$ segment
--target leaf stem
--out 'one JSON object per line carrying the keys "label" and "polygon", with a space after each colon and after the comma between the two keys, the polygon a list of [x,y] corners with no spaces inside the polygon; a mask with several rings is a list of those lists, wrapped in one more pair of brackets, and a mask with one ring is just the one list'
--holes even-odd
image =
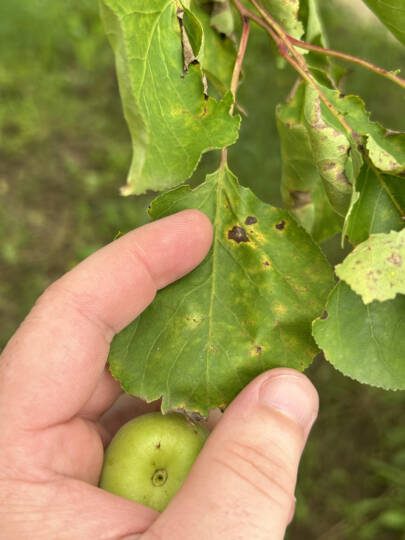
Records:
{"label": "leaf stem", "polygon": [[319,46],[300,40],[288,35],[289,41],[294,45],[303,49],[311,51],[328,56],[335,57],[342,60],[356,64],[376,74],[386,78],[397,84],[401,87],[405,89],[405,80],[397,75],[393,71],[389,71],[361,58],[345,53],[324,47]]}
{"label": "leaf stem", "polygon": [[248,18],[241,14],[243,26],[242,27],[242,32],[236,59],[232,76],[230,89],[232,93],[234,99],[234,103],[231,110],[231,114],[233,112],[236,100],[237,91],[241,73],[243,62],[246,52],[250,31],[250,22]]}
{"label": "leaf stem", "polygon": [[[241,74],[244,58],[246,53],[250,30],[250,19],[241,14],[242,22],[242,31],[237,54],[231,79],[230,89],[233,97],[233,102],[229,113],[232,115],[235,108],[237,96],[237,92]],[[222,169],[227,163],[228,152],[227,148],[222,148],[220,166]]]}
{"label": "leaf stem", "polygon": [[257,0],[249,0],[262,16],[259,17],[246,8],[239,0],[233,0],[235,5],[242,17],[253,20],[267,31],[278,47],[280,54],[299,74],[309,84],[315,89],[321,100],[331,113],[339,122],[351,138],[356,136],[352,129],[343,116],[333,105],[323,93],[316,80],[311,73],[303,57],[289,40],[289,36],[283,29],[260,4]]}

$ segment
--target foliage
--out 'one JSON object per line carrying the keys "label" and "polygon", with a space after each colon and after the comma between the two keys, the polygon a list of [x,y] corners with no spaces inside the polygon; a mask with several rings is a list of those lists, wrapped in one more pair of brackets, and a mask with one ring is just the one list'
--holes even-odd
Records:
{"label": "foliage", "polygon": [[[110,52],[99,23],[96,4],[93,0],[68,0],[62,3],[51,0],[3,0],[0,4],[1,93],[0,106],[0,329],[0,348],[4,344],[44,287],[82,258],[113,238],[119,229],[124,232],[143,221],[146,198],[120,198],[116,187],[123,181],[130,160],[127,130],[122,119]],[[308,372],[320,392],[321,412],[303,459],[297,493],[297,515],[289,529],[288,538],[343,540],[398,539],[404,535],[403,510],[405,503],[404,460],[405,432],[398,413],[403,405],[403,394],[386,392],[359,384],[342,376],[323,362],[316,361]],[[238,90],[239,104],[249,113],[242,121],[239,143],[229,149],[231,169],[264,200],[281,205],[279,193],[281,166],[276,128],[273,113],[277,102],[281,103],[293,82],[293,70],[277,70],[266,34],[253,27],[244,67],[244,82]],[[331,47],[358,54],[393,69],[404,62],[403,51],[368,17],[357,15],[358,0],[348,10],[332,1],[319,3]],[[373,112],[373,117],[393,129],[401,128],[401,89],[367,71],[351,67],[343,81],[346,93],[359,93]],[[205,156],[192,182],[203,179],[206,171],[214,168],[217,155],[213,152]],[[322,244],[332,262],[340,262],[343,254],[335,239]]]}
{"label": "foliage", "polygon": [[333,280],[329,265],[317,246],[287,212],[261,202],[249,189],[241,187],[232,173],[225,166],[211,175],[193,191],[186,185],[168,192],[154,200],[150,209],[151,216],[155,219],[186,208],[198,208],[207,214],[215,226],[213,248],[203,264],[185,278],[166,288],[143,314],[117,337],[110,355],[110,365],[114,376],[121,380],[126,391],[152,401],[163,396],[162,410],[181,409],[207,415],[212,407],[225,407],[250,380],[267,368],[284,365],[302,370],[310,364],[317,351],[310,333],[310,322],[322,308]]}
{"label": "foliage", "polygon": [[[339,87],[339,72],[322,46],[327,42],[315,1],[228,2],[224,8],[229,18],[242,18],[242,24],[235,33],[224,33],[221,40],[211,38],[218,28],[209,24],[209,16],[218,17],[217,2],[158,0],[100,0],[105,26],[114,50],[125,114],[132,136],[134,154],[126,193],[142,193],[147,189],[160,191],[190,178],[202,154],[211,148],[223,147],[220,167],[193,191],[183,186],[156,199],[150,210],[153,218],[190,206],[206,211],[215,225],[215,242],[204,264],[179,283],[160,293],[153,306],[113,341],[110,357],[112,372],[127,391],[149,400],[163,397],[163,410],[178,409],[206,414],[211,407],[225,406],[257,372],[278,364],[304,369],[315,355],[310,336],[310,320],[321,316],[326,292],[333,288],[327,272],[308,236],[296,226],[289,215],[265,206],[239,187],[227,164],[229,146],[235,144],[239,122],[236,95],[252,21],[269,34],[282,58],[296,70],[299,77],[285,103],[278,106],[277,116],[283,162],[282,192],[286,205],[315,241],[324,241],[338,232],[353,245],[366,242],[370,234],[404,229],[405,189],[401,175],[405,172],[405,135],[386,129],[371,119],[360,96],[343,95]],[[344,284],[338,284],[331,293],[325,312],[313,325],[316,342],[331,363],[355,379],[386,388],[405,389],[405,369],[402,365],[405,347],[400,328],[402,299],[369,306]],[[382,283],[392,283],[390,264],[380,264],[373,299],[387,300],[391,297],[380,290]],[[396,75],[369,64],[365,66],[405,88],[405,82]],[[221,90],[211,82],[212,58],[217,54],[216,79],[222,82]],[[229,77],[229,62],[219,61],[234,56],[233,76]],[[373,370],[361,359],[366,347]],[[356,292],[358,277],[351,275],[351,287]],[[232,50],[232,39],[238,43],[238,52]],[[392,26],[391,15],[382,21]],[[305,34],[306,43],[296,41]],[[350,58],[362,66],[362,59]],[[402,257],[397,268],[401,274]]]}

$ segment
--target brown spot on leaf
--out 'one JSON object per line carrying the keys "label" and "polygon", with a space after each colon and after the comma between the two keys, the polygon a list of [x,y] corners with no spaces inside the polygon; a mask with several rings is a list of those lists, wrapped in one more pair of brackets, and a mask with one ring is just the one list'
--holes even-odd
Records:
{"label": "brown spot on leaf", "polygon": [[328,317],[328,312],[325,310],[322,314],[320,318],[322,320],[326,320]]}
{"label": "brown spot on leaf", "polygon": [[238,226],[234,226],[231,230],[228,231],[228,239],[234,241],[239,244],[239,243],[244,242],[249,242],[249,239],[245,229],[242,227]]}
{"label": "brown spot on leaf", "polygon": [[292,207],[295,209],[301,208],[311,203],[312,201],[311,195],[309,191],[305,191],[293,190],[289,192],[293,202]]}
{"label": "brown spot on leaf", "polygon": [[263,351],[263,347],[260,345],[254,345],[250,352],[250,356],[253,357],[255,357],[261,355]]}
{"label": "brown spot on leaf", "polygon": [[258,220],[257,219],[255,216],[248,216],[245,221],[246,226],[247,225],[251,225],[257,223]]}
{"label": "brown spot on leaf", "polygon": [[402,258],[400,254],[396,252],[392,252],[390,256],[390,257],[387,258],[387,261],[391,263],[396,266],[402,266]]}
{"label": "brown spot on leaf", "polygon": [[275,227],[278,230],[284,230],[285,226],[285,224],[286,224],[284,220],[282,220],[276,224]]}
{"label": "brown spot on leaf", "polygon": [[267,267],[271,266],[270,265],[269,261],[264,261],[263,265]]}

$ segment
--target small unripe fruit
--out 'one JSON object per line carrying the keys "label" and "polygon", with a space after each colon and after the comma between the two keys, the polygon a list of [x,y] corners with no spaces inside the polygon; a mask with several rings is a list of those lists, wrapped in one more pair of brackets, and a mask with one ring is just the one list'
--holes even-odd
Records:
{"label": "small unripe fruit", "polygon": [[205,441],[208,433],[206,429],[191,422],[182,415],[175,413],[164,415],[160,413],[151,413],[139,417],[125,424],[117,433],[111,442],[106,452],[100,483],[100,487],[110,492],[158,510],[162,511],[180,488]]}

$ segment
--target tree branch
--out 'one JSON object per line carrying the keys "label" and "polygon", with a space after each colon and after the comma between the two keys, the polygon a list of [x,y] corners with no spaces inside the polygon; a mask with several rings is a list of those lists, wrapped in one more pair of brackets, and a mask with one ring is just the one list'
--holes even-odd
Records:
{"label": "tree branch", "polygon": [[405,89],[405,79],[399,77],[396,73],[389,71],[363,59],[349,54],[323,47],[308,43],[309,42],[302,41],[291,36],[288,36],[289,41],[294,45],[306,50],[333,57],[349,62],[354,63],[376,74],[386,78],[397,84],[401,87]]}

